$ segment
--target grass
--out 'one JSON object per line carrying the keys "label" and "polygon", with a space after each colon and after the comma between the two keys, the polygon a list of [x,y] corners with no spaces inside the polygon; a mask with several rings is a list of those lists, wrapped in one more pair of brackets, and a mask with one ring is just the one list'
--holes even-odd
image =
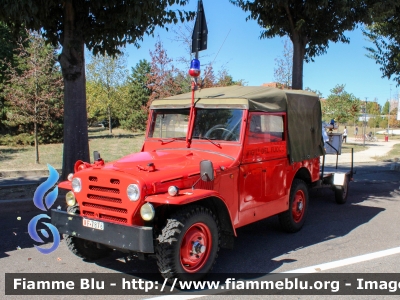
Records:
{"label": "grass", "polygon": [[388,155],[375,157],[373,158],[379,161],[390,162],[394,162],[399,160],[400,154],[400,144],[395,144],[393,147],[393,149],[387,154]]}
{"label": "grass", "polygon": [[366,149],[367,148],[362,145],[364,144],[348,142],[342,144],[342,149],[341,153],[350,153],[352,148],[354,149],[354,153],[357,152],[362,151]]}
{"label": "grass", "polygon": [[[60,170],[62,166],[62,158],[63,144],[55,144],[39,145],[39,164],[35,164],[35,149],[31,146],[12,147],[6,146],[0,146],[0,170],[4,171],[9,170],[36,170],[47,169],[47,163]],[[101,156],[106,162],[115,160],[131,153],[140,151],[144,138],[144,133],[134,133],[121,129],[113,129],[113,134],[109,134],[108,129],[100,128],[89,128],[89,148],[92,154],[94,150],[100,151]]]}
{"label": "grass", "polygon": [[[62,154],[63,144],[49,144],[45,145],[39,145],[39,152],[40,164],[35,163],[35,148],[31,146],[12,147],[6,146],[0,146],[0,171],[13,170],[47,170],[47,164],[51,165],[57,169],[61,169],[62,165]],[[92,154],[94,150],[99,151],[103,159],[107,162],[115,160],[131,153],[140,151],[144,138],[144,133],[134,133],[121,129],[113,129],[113,134],[109,134],[108,129],[100,128],[89,128],[89,148]],[[350,153],[352,147],[355,152],[362,151],[366,149],[361,142],[354,142],[354,136],[349,129],[348,143],[342,145],[342,153]],[[400,145],[395,145],[394,149],[386,156],[374,158],[381,161],[388,161],[400,156]],[[400,139],[400,136],[389,136],[389,139]],[[383,141],[383,136],[378,136],[379,140]]]}

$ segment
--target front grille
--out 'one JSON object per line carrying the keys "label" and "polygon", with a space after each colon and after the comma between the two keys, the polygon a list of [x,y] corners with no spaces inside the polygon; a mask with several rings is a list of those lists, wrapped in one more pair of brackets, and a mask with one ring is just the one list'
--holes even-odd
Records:
{"label": "front grille", "polygon": [[120,190],[119,189],[104,187],[94,186],[90,185],[92,186],[89,186],[89,189],[93,191],[103,192],[106,193],[110,193],[119,194],[120,192]]}
{"label": "front grille", "polygon": [[85,202],[83,202],[82,205],[84,207],[88,207],[102,210],[106,210],[108,211],[120,213],[127,214],[127,209],[122,208],[118,208],[102,205]]}
{"label": "front grille", "polygon": [[201,180],[196,184],[195,188],[209,190],[213,190],[214,188],[214,181],[205,181]]}
{"label": "front grille", "polygon": [[122,218],[108,215],[104,214],[100,214],[99,217],[101,219],[115,222],[122,223],[127,223],[127,219],[126,218]]}
{"label": "front grille", "polygon": [[122,199],[118,198],[109,197],[105,196],[96,195],[92,194],[88,194],[87,197],[89,199],[103,201],[107,201],[115,203],[122,203]]}
{"label": "front grille", "polygon": [[88,174],[86,178],[82,178],[82,184],[86,186],[85,193],[82,193],[83,199],[78,199],[81,210],[81,216],[95,219],[101,221],[132,225],[133,220],[133,216],[138,207],[127,198],[126,189],[131,181],[123,177],[120,178],[120,174],[116,172],[108,171],[95,170]]}
{"label": "front grille", "polygon": [[94,212],[90,212],[90,211],[83,210],[82,213],[84,216],[93,217],[94,217]]}

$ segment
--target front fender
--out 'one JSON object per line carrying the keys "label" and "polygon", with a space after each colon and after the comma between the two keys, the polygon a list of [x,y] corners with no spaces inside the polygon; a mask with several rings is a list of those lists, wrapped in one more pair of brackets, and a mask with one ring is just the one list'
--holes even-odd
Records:
{"label": "front fender", "polygon": [[191,203],[200,200],[211,197],[216,197],[222,200],[220,194],[212,190],[208,190],[198,189],[194,190],[190,189],[183,189],[185,190],[180,190],[179,195],[175,196],[171,196],[167,193],[148,196],[145,200],[146,202],[162,204],[183,205]]}
{"label": "front fender", "polygon": [[58,186],[60,188],[68,190],[72,190],[72,185],[71,181],[63,181],[59,183]]}

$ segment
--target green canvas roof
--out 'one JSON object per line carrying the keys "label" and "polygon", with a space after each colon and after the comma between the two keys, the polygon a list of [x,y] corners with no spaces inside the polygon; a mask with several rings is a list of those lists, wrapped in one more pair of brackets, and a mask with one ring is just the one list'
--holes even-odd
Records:
{"label": "green canvas roof", "polygon": [[[222,87],[202,89],[195,92],[195,97],[196,107],[203,108],[233,107],[258,111],[283,112],[287,110],[287,94],[302,95],[307,95],[312,97],[316,97],[316,94],[304,91],[284,90],[270,87],[258,86],[230,86],[228,87]],[[151,105],[151,108],[185,108],[190,107],[192,96],[191,92],[162,99],[154,100]]]}
{"label": "green canvas roof", "polygon": [[[318,157],[324,153],[322,138],[321,108],[319,98],[315,93],[305,91],[293,90],[283,90],[275,88],[262,86],[231,86],[225,87],[202,89],[195,92],[195,106],[199,108],[230,108],[247,109],[251,111],[276,112],[286,112],[288,123],[288,154],[292,162],[298,162],[307,159]],[[170,109],[189,108],[192,100],[192,93],[187,93],[153,101],[150,107],[152,109]]]}

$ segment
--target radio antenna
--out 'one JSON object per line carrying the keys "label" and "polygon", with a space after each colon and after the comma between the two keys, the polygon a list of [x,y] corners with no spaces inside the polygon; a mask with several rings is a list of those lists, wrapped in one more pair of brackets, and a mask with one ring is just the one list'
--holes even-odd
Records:
{"label": "radio antenna", "polygon": [[[227,38],[229,35],[231,31],[231,29],[230,29],[226,36],[217,53],[214,59],[209,65],[211,66],[213,65],[221,50],[227,39]],[[203,78],[200,86],[202,87],[205,80],[209,74],[210,73],[206,73],[204,78]]]}

